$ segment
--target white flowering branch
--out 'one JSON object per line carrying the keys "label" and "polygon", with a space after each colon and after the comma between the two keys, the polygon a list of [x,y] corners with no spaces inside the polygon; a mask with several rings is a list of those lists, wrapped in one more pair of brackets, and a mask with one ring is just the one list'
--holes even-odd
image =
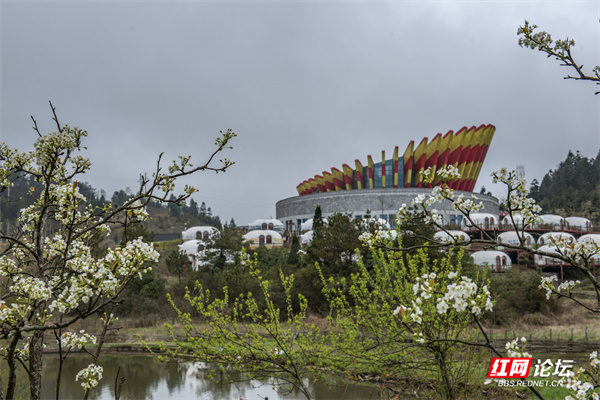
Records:
{"label": "white flowering branch", "polygon": [[[543,31],[539,32],[535,32],[538,26],[525,20],[524,25],[519,27],[517,33],[520,37],[518,43],[522,47],[528,48],[546,53],[548,57],[553,57],[561,63],[560,65],[572,68],[576,71],[576,76],[568,75],[563,79],[582,80],[596,82],[597,85],[600,84],[600,66],[595,66],[592,70],[592,75],[586,74],[583,70],[583,65],[578,64],[575,60],[570,49],[576,44],[573,39],[558,40],[554,41],[549,33]],[[594,94],[599,94],[599,91]]]}
{"label": "white flowering branch", "polygon": [[[89,170],[91,162],[80,154],[85,148],[82,143],[88,132],[77,127],[61,126],[54,107],[50,104],[58,131],[42,135],[34,118],[32,126],[38,137],[31,152],[20,152],[0,142],[0,191],[10,187],[14,181],[28,176],[40,182],[43,188],[34,200],[32,205],[21,210],[15,230],[11,232],[0,231],[0,238],[8,243],[0,251],[0,275],[6,284],[0,291],[0,338],[9,344],[0,355],[7,363],[8,379],[5,395],[8,399],[14,397],[16,385],[16,363],[20,362],[19,343],[27,340],[29,344],[30,397],[34,399],[40,398],[41,356],[45,330],[59,331],[97,312],[107,305],[117,303],[128,282],[152,269],[149,264],[157,261],[159,254],[151,245],[137,238],[107,252],[103,258],[93,258],[89,242],[96,232],[108,234],[112,225],[133,220],[138,222],[148,219],[146,207],[151,200],[167,201],[178,178],[202,171],[223,172],[234,163],[224,158],[219,166],[212,166],[217,154],[229,148],[235,133],[229,130],[216,139],[216,148],[205,163],[195,168],[191,163],[191,157],[181,157],[164,172],[159,159],[155,173],[150,181],[144,178],[138,193],[121,205],[106,205],[98,209],[88,205],[79,190],[77,178]],[[90,389],[100,377],[101,372],[95,365],[79,376]],[[76,347],[88,338],[81,336],[59,338],[67,348]],[[182,202],[196,190],[187,185],[183,193],[174,202]]]}

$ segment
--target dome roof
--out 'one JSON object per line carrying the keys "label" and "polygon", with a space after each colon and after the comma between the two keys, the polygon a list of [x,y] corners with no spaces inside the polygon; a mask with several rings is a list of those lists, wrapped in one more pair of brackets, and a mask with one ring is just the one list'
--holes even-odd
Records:
{"label": "dome roof", "polygon": [[512,228],[513,228],[513,219],[514,221],[514,226],[515,224],[517,228],[522,228],[523,224],[523,216],[519,214],[513,214],[512,217],[512,221],[510,215],[505,216],[502,220],[502,224],[507,227]]}
{"label": "dome roof", "polygon": [[307,245],[311,243],[312,241],[314,231],[310,230],[301,235],[301,244],[303,245]]}
{"label": "dome roof", "polygon": [[[535,265],[539,265],[565,264],[562,260],[546,255],[536,254],[534,255]],[[539,251],[552,254],[560,254],[555,246],[543,245],[538,248],[538,252]]]}
{"label": "dome roof", "polygon": [[581,243],[590,242],[595,242],[599,247],[600,245],[600,234],[587,234],[583,235],[577,239],[577,242]]}
{"label": "dome roof", "polygon": [[178,246],[180,252],[182,252],[187,255],[191,255],[196,254],[201,250],[199,250],[200,246],[205,246],[205,242],[201,240],[191,239],[193,240],[189,240]]}
{"label": "dome roof", "polygon": [[583,217],[569,217],[565,218],[569,223],[572,226],[584,226],[592,222],[588,219]]}
{"label": "dome roof", "polygon": [[243,237],[244,241],[246,241],[251,250],[261,246],[264,246],[268,248],[279,247],[283,246],[283,241],[282,237],[280,233],[274,230],[256,230],[246,233]]}
{"label": "dome roof", "polygon": [[285,228],[284,224],[280,220],[274,219],[258,219],[251,222],[248,226],[249,230],[263,230],[263,224],[268,229],[275,230],[279,232],[283,232]]}
{"label": "dome roof", "polygon": [[440,242],[450,243],[456,241],[456,238],[459,242],[468,241],[471,239],[469,235],[466,232],[457,230],[451,230],[447,232],[443,231],[439,231],[434,234],[434,239]]}
{"label": "dome roof", "polygon": [[569,243],[573,243],[576,239],[572,234],[565,232],[546,232],[538,238],[537,244],[540,246],[548,245],[552,243],[552,240],[558,241],[561,240],[565,240]]}
{"label": "dome roof", "polygon": [[[313,218],[309,218],[311,219],[308,219],[304,222],[301,223],[300,231],[303,232],[313,230],[313,222],[314,224]],[[323,224],[327,224],[327,217],[322,217],[323,223]]]}
{"label": "dome roof", "polygon": [[510,231],[504,232],[498,235],[498,243],[508,244],[517,246],[521,245],[520,236],[524,238],[525,242],[525,246],[529,247],[534,248],[536,242],[533,236],[526,232],[521,233],[520,231],[518,235],[516,231]]}
{"label": "dome roof", "polygon": [[560,226],[565,224],[565,219],[562,217],[558,215],[548,214],[543,214],[545,215],[540,215],[541,223],[542,224],[547,224],[556,225]]}
{"label": "dome roof", "polygon": [[265,237],[270,235],[274,240],[277,239],[282,241],[282,237],[280,233],[276,231],[272,230],[253,230],[243,235],[244,240],[248,240],[259,239],[261,235]]}
{"label": "dome roof", "polygon": [[[473,213],[469,215],[471,219],[478,227],[487,227],[487,226],[491,227],[495,226],[498,222],[498,217],[492,214],[488,213]],[[468,219],[463,218],[464,225],[468,227],[472,226]],[[487,218],[487,224],[485,223]]]}
{"label": "dome roof", "polygon": [[193,226],[182,232],[182,240],[185,241],[194,239],[205,238],[211,238],[220,231],[216,228],[211,226]]}
{"label": "dome roof", "polygon": [[590,225],[591,227],[591,222],[589,219],[581,217],[567,217],[566,220],[570,228],[577,228],[584,232],[588,232]]}
{"label": "dome roof", "polygon": [[478,251],[471,254],[472,257],[475,264],[481,266],[487,266],[493,270],[505,270],[511,268],[512,262],[509,256],[505,253],[501,251],[493,250],[488,250],[486,251]]}

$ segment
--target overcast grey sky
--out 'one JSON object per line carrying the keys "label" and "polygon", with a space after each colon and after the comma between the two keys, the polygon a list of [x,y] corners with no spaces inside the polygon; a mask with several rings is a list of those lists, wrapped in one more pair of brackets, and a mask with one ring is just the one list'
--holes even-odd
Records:
{"label": "overcast grey sky", "polygon": [[231,128],[239,135],[227,156],[237,163],[225,174],[199,174],[185,182],[198,186],[197,201],[203,201],[226,222],[233,216],[238,224],[245,224],[257,218],[274,217],[277,200],[297,195],[296,185],[314,175],[360,158],[364,165],[368,154],[391,153],[396,145],[403,151],[409,142],[471,125],[494,124],[497,130],[475,190],[484,185],[499,197],[503,196],[500,186],[491,185],[490,173],[502,167],[525,166],[527,179],[540,178],[565,158],[569,149],[594,157],[599,150],[599,88],[590,83],[562,80],[569,71],[541,53],[519,48],[516,31],[526,18],[558,38],[575,38],[574,56],[589,70],[599,63],[600,2],[594,1],[533,1],[285,2],[51,2],[3,1],[0,5],[1,47],[1,110],[0,139],[22,150],[29,149],[36,137],[29,116],[33,115],[45,132],[53,129],[48,99],[57,107],[61,122],[89,130],[87,142],[93,166],[85,180],[109,193],[127,187],[135,189],[140,172],[151,172],[160,151],[169,159],[190,154],[200,163],[206,158],[219,131]]}

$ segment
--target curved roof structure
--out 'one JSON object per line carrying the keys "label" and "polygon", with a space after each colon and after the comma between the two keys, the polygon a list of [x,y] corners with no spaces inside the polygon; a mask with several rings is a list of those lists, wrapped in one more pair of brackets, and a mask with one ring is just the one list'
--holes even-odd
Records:
{"label": "curved roof structure", "polygon": [[[535,265],[546,265],[565,264],[562,260],[553,257],[549,255],[535,254],[534,259]],[[547,245],[543,245],[538,248],[538,251],[551,254],[560,254],[555,246]]]}
{"label": "curved roof structure", "polygon": [[285,228],[283,222],[277,219],[258,219],[248,224],[249,230],[274,230],[279,232],[283,232]]}
{"label": "curved roof structure", "polygon": [[243,237],[246,240],[258,239],[261,236],[265,236],[269,235],[274,239],[282,239],[282,237],[280,233],[276,231],[272,230],[254,230],[246,233]]}
{"label": "curved roof structure", "polygon": [[249,242],[249,247],[252,249],[256,248],[260,246],[264,246],[268,248],[275,247],[279,247],[283,246],[283,239],[280,233],[274,230],[254,230],[246,233],[243,237],[244,241]]}
{"label": "curved roof structure", "polygon": [[193,239],[186,241],[178,246],[180,252],[181,252],[187,255],[191,255],[196,254],[202,250],[200,249],[203,249],[205,245],[204,241],[195,239]]}
{"label": "curved roof structure", "polygon": [[576,228],[582,231],[582,232],[586,232],[590,230],[591,225],[591,221],[589,219],[581,217],[568,217],[564,219],[567,221],[567,222],[570,228]]}
{"label": "curved roof structure", "polygon": [[576,239],[572,234],[565,232],[546,232],[539,237],[537,242],[538,246],[548,245],[554,243],[551,241],[555,241],[564,240],[569,243],[573,243]]}
{"label": "curved roof structure", "polygon": [[[311,218],[301,223],[300,231],[303,232],[305,232],[313,230],[313,218]],[[321,219],[323,220],[323,224],[327,225],[327,219],[328,218],[324,217]]]}
{"label": "curved roof structure", "polygon": [[589,243],[593,242],[597,245],[600,246],[600,234],[587,234],[580,236],[577,240],[577,242],[582,243]]}
{"label": "curved roof structure", "polygon": [[545,215],[541,215],[540,214],[541,224],[545,224],[555,226],[565,226],[565,220],[562,216],[551,214],[543,214]]}
{"label": "curved roof structure", "polygon": [[488,250],[486,251],[478,251],[471,254],[472,257],[475,264],[481,266],[488,266],[492,270],[497,271],[501,271],[509,269],[512,267],[512,262],[509,256],[505,253],[501,251],[493,250]]}
{"label": "curved roof structure", "polygon": [[[498,216],[490,213],[473,213],[469,215],[471,219],[476,226],[487,229],[496,227],[498,223]],[[467,219],[463,219],[464,227],[472,227],[472,224]]]}
{"label": "curved roof structure", "polygon": [[512,229],[516,228],[518,229],[523,228],[523,223],[524,219],[522,215],[518,214],[512,214],[512,220],[510,215],[506,215],[501,221],[502,225],[506,228]]}
{"label": "curved roof structure", "polygon": [[182,241],[186,241],[194,239],[207,239],[211,238],[219,232],[217,228],[210,226],[193,226],[182,232]]}
{"label": "curved roof structure", "polygon": [[307,245],[311,243],[312,241],[313,236],[314,232],[311,230],[309,230],[301,235],[301,244],[303,245]]}
{"label": "curved roof structure", "polygon": [[434,239],[440,242],[449,243],[453,243],[457,241],[460,242],[468,242],[471,238],[466,232],[458,230],[451,230],[447,232],[443,231],[439,231],[434,234]]}
{"label": "curved roof structure", "polygon": [[[433,186],[423,182],[423,171],[431,167],[434,174],[437,169],[451,165],[457,168],[461,174],[461,179],[449,183],[450,188],[457,190],[472,192],[495,131],[495,127],[491,125],[482,125],[478,127],[463,127],[457,132],[450,131],[443,135],[439,132],[430,142],[426,136],[415,148],[415,142],[411,140],[403,154],[399,156],[399,148],[396,146],[390,159],[386,159],[385,150],[381,154],[381,162],[375,162],[371,156],[367,155],[367,162],[365,166],[356,158],[353,168],[344,163],[340,170],[334,167],[329,171],[325,171],[300,183],[296,188],[300,196],[333,191],[396,188],[424,188]],[[433,182],[435,186],[440,180],[436,177]]]}
{"label": "curved roof structure", "polygon": [[498,234],[498,244],[503,244],[501,243],[508,244],[518,246],[521,244],[520,237],[524,237],[524,244],[526,247],[535,248],[536,244],[534,237],[530,234],[526,232],[519,232],[519,234],[514,231],[509,231]]}

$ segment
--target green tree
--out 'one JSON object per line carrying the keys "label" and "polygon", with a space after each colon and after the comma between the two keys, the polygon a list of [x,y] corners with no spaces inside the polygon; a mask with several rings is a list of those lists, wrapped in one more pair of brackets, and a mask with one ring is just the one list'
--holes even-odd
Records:
{"label": "green tree", "polygon": [[208,241],[205,261],[209,263],[213,269],[222,269],[226,268],[227,264],[239,262],[239,254],[243,246],[243,238],[240,230],[234,227],[228,227],[221,229],[221,231]]}
{"label": "green tree", "polygon": [[600,203],[600,162],[600,151],[595,159],[589,159],[578,152],[574,153],[569,151],[565,160],[559,163],[557,168],[548,172],[543,178],[541,184],[536,180],[532,181],[530,192],[531,198],[537,201],[546,213],[567,214],[587,217],[595,221],[600,221],[600,212],[596,205]]}
{"label": "green tree", "polygon": [[349,276],[357,262],[355,255],[355,250],[362,248],[362,243],[359,238],[362,232],[360,223],[350,215],[337,213],[328,217],[326,225],[319,227],[313,223],[314,238],[307,249],[307,264],[313,264],[318,261],[327,276],[334,274],[345,276]]}
{"label": "green tree", "polygon": [[181,282],[181,279],[185,272],[190,266],[191,264],[186,254],[180,251],[176,250],[172,250],[168,255],[166,259],[166,264],[167,268],[170,272],[178,277],[178,281]]}

